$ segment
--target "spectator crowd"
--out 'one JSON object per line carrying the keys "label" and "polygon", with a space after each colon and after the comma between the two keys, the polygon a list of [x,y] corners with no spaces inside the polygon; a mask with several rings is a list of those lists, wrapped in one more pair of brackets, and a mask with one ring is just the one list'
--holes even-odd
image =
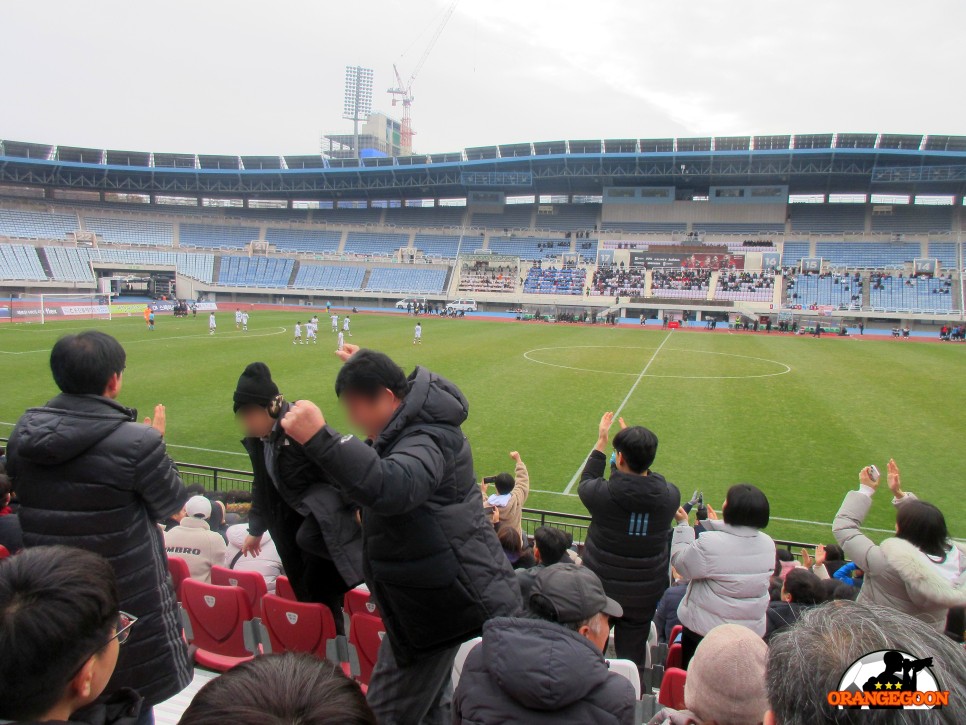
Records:
{"label": "spectator crowd", "polygon": [[[510,470],[478,478],[462,427],[470,405],[456,384],[420,366],[408,375],[385,354],[346,345],[335,391],[358,437],[334,429],[312,401],[286,402],[265,363],[246,365],[229,400],[253,467],[252,492],[228,497],[184,484],[165,447],[166,409],[158,404],[147,419],[119,403],[127,360],[121,344],[102,332],[87,332],[63,337],[51,351],[50,368],[61,394],[24,413],[11,434],[0,472],[0,721],[152,724],[154,708],[185,689],[206,646],[191,611],[194,592],[211,608],[230,591],[244,610],[247,590],[219,584],[219,576],[252,576],[264,585],[262,604],[290,601],[290,626],[309,613],[329,622],[336,655],[287,645],[218,660],[221,674],[199,689],[180,720],[187,725],[215,723],[652,723],[716,725],[846,723],[966,722],[966,655],[963,651],[966,548],[951,539],[942,510],[904,488],[897,462],[862,468],[833,521],[834,542],[793,554],[765,533],[772,515],[765,489],[744,482],[731,485],[718,511],[698,490],[685,502],[678,487],[655,469],[662,464],[657,433],[606,412],[597,426],[576,493],[591,516],[582,541],[557,524],[528,529],[525,513],[532,476],[520,451],[509,452]],[[896,533],[876,542],[862,529],[883,489],[890,494]],[[370,670],[364,676],[339,649],[351,643],[362,660],[368,651],[356,625],[378,624]],[[927,717],[899,709],[901,690],[947,699]],[[881,664],[851,685],[843,684],[854,663],[879,653]],[[832,697],[871,697],[874,710],[836,709]],[[704,272],[696,272],[662,283],[700,285]],[[354,592],[368,603],[361,614],[348,611]],[[178,597],[195,632],[184,631]],[[758,284],[737,274],[732,284]]]}

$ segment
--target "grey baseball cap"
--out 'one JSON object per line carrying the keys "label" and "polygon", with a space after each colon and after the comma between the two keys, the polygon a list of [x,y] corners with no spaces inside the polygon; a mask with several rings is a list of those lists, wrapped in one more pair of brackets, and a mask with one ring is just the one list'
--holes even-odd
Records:
{"label": "grey baseball cap", "polygon": [[599,613],[603,613],[611,617],[623,617],[622,607],[615,601],[606,596],[601,581],[595,573],[585,567],[572,564],[555,564],[537,571],[531,599],[536,596],[542,596],[551,606],[555,612],[557,621],[561,623],[573,623],[585,620]]}

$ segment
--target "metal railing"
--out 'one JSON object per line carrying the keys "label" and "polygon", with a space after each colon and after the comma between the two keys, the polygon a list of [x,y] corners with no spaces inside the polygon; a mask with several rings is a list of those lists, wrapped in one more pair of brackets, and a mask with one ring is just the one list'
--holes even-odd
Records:
{"label": "metal railing", "polygon": [[[249,471],[190,463],[175,462],[185,485],[201,484],[207,492],[251,492],[252,486],[253,474]],[[524,532],[531,537],[539,526],[549,526],[567,531],[580,549],[586,539],[591,520],[589,515],[528,508],[523,508],[522,524]],[[812,543],[789,541],[775,539],[776,546],[786,549],[799,558],[801,549],[813,550],[817,544]],[[6,438],[0,438],[0,446],[6,443]]]}

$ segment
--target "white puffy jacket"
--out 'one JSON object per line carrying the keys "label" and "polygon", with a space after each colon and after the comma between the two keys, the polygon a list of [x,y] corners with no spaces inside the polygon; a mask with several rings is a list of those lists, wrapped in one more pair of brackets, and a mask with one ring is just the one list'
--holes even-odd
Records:
{"label": "white puffy jacket", "polygon": [[683,625],[697,634],[704,635],[719,624],[730,623],[746,626],[760,636],[766,633],[766,613],[769,601],[768,585],[775,568],[776,552],[774,541],[767,535],[755,528],[729,525],[720,520],[702,521],[706,530],[697,539],[691,526],[679,525],[674,528],[671,549],[671,564],[685,580],[689,580],[688,588],[678,608],[678,616]]}
{"label": "white puffy jacket", "polygon": [[265,532],[261,539],[261,553],[256,557],[239,555],[241,551],[248,533],[248,524],[237,524],[228,528],[226,534],[228,544],[225,556],[225,567],[240,571],[253,571],[263,575],[269,593],[275,594],[277,576],[284,575],[283,567],[278,553],[269,533]]}

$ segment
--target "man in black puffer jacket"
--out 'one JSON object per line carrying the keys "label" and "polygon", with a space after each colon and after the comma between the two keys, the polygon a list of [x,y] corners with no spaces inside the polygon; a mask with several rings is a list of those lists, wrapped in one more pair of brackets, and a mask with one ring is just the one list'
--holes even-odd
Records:
{"label": "man in black puffer jacket", "polygon": [[357,507],[350,504],[319,467],[306,456],[302,447],[285,435],[277,421],[290,407],[281,396],[266,364],[256,361],[248,365],[240,377],[233,396],[234,412],[248,436],[242,442],[250,456],[253,468],[252,503],[248,521],[248,535],[241,553],[256,556],[260,551],[262,535],[268,530],[281,559],[286,574],[300,600],[326,604],[332,611],[337,631],[343,635],[344,623],[342,604],[346,592],[363,581],[361,530],[356,518]]}
{"label": "man in black puffer jacket", "polygon": [[451,670],[459,644],[478,635],[489,618],[517,615],[521,606],[519,587],[491,525],[484,520],[470,447],[460,428],[467,416],[469,404],[454,384],[418,366],[410,378],[384,354],[347,345],[342,357],[346,362],[336,380],[336,393],[346,407],[350,421],[366,432],[367,443],[329,428],[319,408],[306,401],[296,401],[281,422],[287,434],[298,442],[349,498],[362,506],[365,579],[382,613],[387,632],[366,696],[381,725],[449,722]]}
{"label": "man in black puffer jacket", "polygon": [[105,692],[105,698],[124,688],[134,689],[144,698],[147,718],[151,707],[175,695],[191,682],[192,670],[172,588],[169,584],[163,539],[156,523],[180,511],[186,500],[185,489],[162,440],[165,422],[163,405],[156,408],[154,422],[138,423],[137,412],[117,404],[125,362],[125,351],[112,336],[94,331],[61,337],[52,350],[50,364],[56,384],[63,392],[42,407],[27,410],[12,432],[7,451],[9,472],[17,489],[25,546],[64,545],[82,548],[104,556],[115,570],[121,610],[139,618],[120,654],[115,672]]}
{"label": "man in black puffer jacket", "polygon": [[579,496],[592,518],[585,543],[582,562],[600,577],[608,596],[621,604],[625,615],[615,623],[615,649],[618,658],[630,659],[641,667],[645,666],[646,642],[657,603],[669,584],[669,536],[681,499],[679,490],[660,475],[649,470],[657,452],[658,438],[649,430],[640,426],[626,427],[621,418],[621,430],[612,442],[617,456],[610,480],[603,478],[607,460],[604,454],[614,413],[605,413],[599,427],[597,444],[587,460],[578,489]]}

